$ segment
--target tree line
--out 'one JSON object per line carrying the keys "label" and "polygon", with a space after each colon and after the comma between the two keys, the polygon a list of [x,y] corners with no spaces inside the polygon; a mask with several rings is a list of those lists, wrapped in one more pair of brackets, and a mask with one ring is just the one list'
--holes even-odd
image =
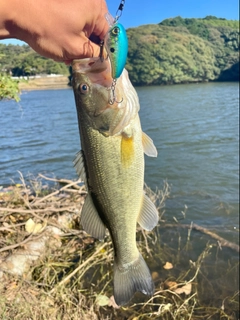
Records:
{"label": "tree line", "polygon": [[212,16],[208,16],[203,19],[185,19],[178,17],[165,20],[158,24],[146,25],[135,28],[128,29],[129,45],[128,58],[126,67],[129,71],[130,77],[134,85],[148,85],[171,84],[179,83],[224,80],[239,81],[239,21],[228,20]]}
{"label": "tree line", "polygon": [[[143,25],[136,28],[131,28],[127,30],[129,41],[128,57],[126,67],[129,72],[130,78],[134,85],[152,85],[171,84],[206,81],[239,81],[239,21],[220,18],[213,16],[208,16],[202,19],[188,18],[178,17],[164,20],[158,24]],[[3,86],[2,76],[6,83],[10,84],[11,78],[6,75],[17,76],[26,76],[44,74],[61,74],[65,75],[69,74],[69,69],[64,63],[60,63],[40,56],[27,45],[5,45],[0,43],[0,91]],[[0,93],[0,99],[4,95]]]}
{"label": "tree line", "polygon": [[61,74],[68,75],[68,67],[64,63],[60,63],[48,58],[43,57],[38,54],[32,49],[27,45],[11,45],[13,44],[6,45],[0,43],[0,72],[5,72],[14,76],[18,77],[23,76],[32,76],[42,74]]}

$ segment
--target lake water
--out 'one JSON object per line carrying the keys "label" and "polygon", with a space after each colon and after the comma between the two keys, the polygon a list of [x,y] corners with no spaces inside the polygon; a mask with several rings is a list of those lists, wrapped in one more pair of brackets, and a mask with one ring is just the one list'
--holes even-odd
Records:
{"label": "lake water", "polygon": [[[153,189],[162,188],[165,180],[171,185],[171,194],[166,203],[163,219],[169,224],[174,224],[176,219],[182,223],[188,224],[192,221],[217,233],[230,241],[238,243],[239,221],[239,123],[239,83],[209,83],[185,85],[145,87],[137,88],[141,106],[140,114],[143,130],[153,139],[158,151],[158,158],[146,158],[146,168],[145,181]],[[28,174],[42,173],[59,178],[77,179],[72,163],[74,156],[80,147],[77,119],[72,89],[23,92],[20,103],[5,101],[0,102],[0,186],[19,182],[19,170],[26,179]],[[204,299],[210,299],[215,295],[218,306],[220,290],[224,291],[221,296],[232,295],[238,288],[236,263],[239,254],[228,248],[220,256],[217,250],[208,263],[210,267],[204,276],[211,285],[203,294]],[[177,263],[181,265],[176,271],[176,278],[190,259],[196,260],[210,238],[196,232],[192,236],[192,251],[187,253],[187,258]],[[176,249],[182,233],[170,233],[162,227],[159,234],[160,242],[173,243]],[[156,259],[158,265],[152,268],[158,268],[164,264]],[[186,217],[180,213],[185,210]],[[225,275],[227,268],[231,270]],[[219,287],[219,282],[225,288]],[[205,296],[208,290],[209,297]],[[213,267],[217,263],[218,268]]]}
{"label": "lake water", "polygon": [[[158,158],[146,158],[146,173],[145,181],[152,188],[161,188],[165,179],[171,186],[171,196],[166,205],[166,218],[170,220],[174,218],[183,218],[181,213],[187,205],[186,222],[193,221],[204,226],[210,226],[225,234],[229,240],[237,239],[239,197],[238,196],[239,181],[238,150],[239,139],[238,130],[239,117],[238,98],[238,83],[210,83],[186,85],[143,87],[137,89],[141,105],[140,114],[143,130],[152,137],[158,150]],[[13,181],[19,182],[19,170],[26,177],[29,173],[36,175],[41,172],[60,178],[76,179],[76,174],[72,164],[72,159],[80,147],[78,128],[75,106],[72,89],[22,92],[20,104],[13,101],[0,101],[0,185],[9,184]]]}

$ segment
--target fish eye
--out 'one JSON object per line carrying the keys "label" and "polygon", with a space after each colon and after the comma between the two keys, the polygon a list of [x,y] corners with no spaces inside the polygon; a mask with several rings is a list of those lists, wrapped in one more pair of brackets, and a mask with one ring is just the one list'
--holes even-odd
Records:
{"label": "fish eye", "polygon": [[120,30],[118,27],[114,27],[112,31],[113,35],[115,35],[119,34]]}
{"label": "fish eye", "polygon": [[84,94],[88,93],[89,89],[89,86],[87,84],[83,83],[84,84],[80,84],[79,87],[79,91],[83,94]]}

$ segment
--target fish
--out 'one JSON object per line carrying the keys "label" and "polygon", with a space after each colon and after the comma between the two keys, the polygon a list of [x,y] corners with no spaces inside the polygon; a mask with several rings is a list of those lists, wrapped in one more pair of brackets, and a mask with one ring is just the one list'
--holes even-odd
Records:
{"label": "fish", "polygon": [[149,156],[157,157],[157,151],[151,138],[142,132],[140,120],[138,112],[140,108],[138,96],[128,77],[128,72],[124,69],[121,75],[116,82],[115,91],[116,98],[113,103],[109,103],[111,96],[112,77],[111,72],[111,63],[109,59],[94,58],[74,60],[72,64],[72,85],[75,98],[78,119],[81,147],[74,160],[74,165],[78,175],[85,183],[87,191],[87,195],[82,208],[80,220],[82,227],[87,233],[100,240],[104,239],[107,228],[110,234],[114,250],[114,263],[113,290],[116,303],[120,306],[127,304],[134,295],[138,291],[150,296],[154,294],[154,284],[148,267],[136,245],[136,232],[137,222],[144,230],[151,230],[158,224],[158,211],[153,203],[144,191],[144,153]]}

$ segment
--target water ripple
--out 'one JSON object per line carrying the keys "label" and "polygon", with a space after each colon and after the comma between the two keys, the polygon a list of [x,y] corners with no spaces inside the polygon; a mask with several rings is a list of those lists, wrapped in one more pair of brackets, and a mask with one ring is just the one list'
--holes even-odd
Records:
{"label": "water ripple", "polygon": [[[238,188],[239,160],[238,153],[239,136],[238,83],[210,83],[204,84],[147,87],[137,88],[141,105],[140,113],[143,130],[152,137],[159,153],[158,158],[146,158],[146,182],[153,188],[162,186],[163,179],[167,179],[172,186],[171,198],[166,203],[166,218],[171,220],[175,216],[180,216],[185,204],[188,206],[186,220],[211,226],[220,225],[229,230],[238,223]],[[71,161],[80,147],[77,118],[72,90],[49,90],[47,91],[32,91],[22,95],[20,104],[10,101],[0,102],[0,185],[10,183],[12,179],[18,181],[18,169],[26,176],[29,172],[35,175],[40,172],[53,173],[56,177],[67,178],[77,178]],[[215,209],[219,207],[226,208],[219,210]]]}

